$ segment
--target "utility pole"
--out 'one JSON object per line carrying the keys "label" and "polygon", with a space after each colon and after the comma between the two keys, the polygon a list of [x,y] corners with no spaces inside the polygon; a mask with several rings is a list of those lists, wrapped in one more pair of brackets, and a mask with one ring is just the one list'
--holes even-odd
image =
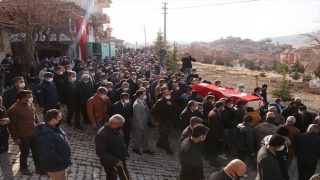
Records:
{"label": "utility pole", "polygon": [[137,44],[138,44],[136,40],[136,50],[137,48]]}
{"label": "utility pole", "polygon": [[[166,48],[166,16],[168,13],[167,12],[167,8],[168,10],[167,5],[169,3],[165,2],[163,3],[164,5],[165,6],[161,9],[164,9],[164,14],[163,12],[164,16],[164,48]],[[164,70],[165,68],[165,61],[164,63]]]}
{"label": "utility pole", "polygon": [[144,27],[144,32],[145,44],[145,48],[146,46],[146,33],[145,24]]}

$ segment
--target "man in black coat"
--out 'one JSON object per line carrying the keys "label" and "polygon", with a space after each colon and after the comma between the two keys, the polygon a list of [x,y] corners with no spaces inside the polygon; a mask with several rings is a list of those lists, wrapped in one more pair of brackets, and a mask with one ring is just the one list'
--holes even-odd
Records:
{"label": "man in black coat", "polygon": [[75,123],[75,127],[81,130],[83,130],[83,128],[80,123],[80,102],[79,95],[76,84],[76,72],[72,71],[70,72],[68,72],[68,79],[66,79],[62,82],[61,87],[59,93],[60,98],[61,102],[60,101],[62,107],[66,105],[68,110],[67,117],[67,124],[68,126],[72,126],[71,121],[72,118],[75,113],[75,120],[74,118]]}
{"label": "man in black coat", "polygon": [[207,136],[206,144],[208,148],[208,151],[210,159],[210,165],[215,167],[217,168],[221,166],[217,163],[217,159],[219,148],[222,144],[221,143],[223,142],[224,130],[222,122],[221,111],[222,111],[224,107],[224,103],[219,101],[215,104],[215,108],[209,112],[207,126],[208,126],[210,130]]}
{"label": "man in black coat", "polygon": [[298,109],[299,109],[298,113],[293,114],[293,115],[296,119],[296,121],[294,125],[295,127],[299,129],[301,133],[307,132],[306,131],[307,129],[310,124],[312,124],[313,120],[312,115],[307,112],[307,107],[305,106],[299,106]]}
{"label": "man in black coat", "polygon": [[62,66],[58,66],[55,68],[55,72],[53,77],[53,81],[55,84],[57,89],[59,90],[60,88],[60,86],[63,80],[64,80],[63,72],[63,68]]}
{"label": "man in black coat", "polygon": [[196,110],[197,106],[197,102],[192,100],[193,101],[189,101],[187,106],[182,112],[180,115],[180,124],[181,132],[188,126],[190,121],[191,117],[196,116],[196,113],[194,111]]}
{"label": "man in black coat", "polygon": [[205,179],[204,176],[203,172],[202,151],[202,141],[204,141],[209,130],[208,128],[201,124],[199,124],[194,127],[192,131],[192,136],[185,139],[181,142],[179,154],[179,158],[181,166],[180,173],[180,180],[200,180]]}
{"label": "man in black coat", "polygon": [[288,107],[283,109],[281,113],[281,117],[282,116],[286,119],[290,116],[292,116],[295,112],[296,114],[296,103],[295,101],[291,101],[288,106]]}
{"label": "man in black coat", "polygon": [[102,87],[106,87],[106,83],[108,82],[108,77],[103,73],[102,72],[99,76],[99,81],[97,82],[96,83],[94,87],[94,88],[93,92],[97,92],[97,89],[102,86]]}
{"label": "man in black coat", "polygon": [[13,104],[17,102],[18,98],[18,92],[22,90],[26,90],[27,89],[25,85],[25,83],[23,77],[16,77],[13,79],[13,83],[14,85],[8,89],[4,91],[3,96],[3,106],[7,109],[9,109]]}
{"label": "man in black coat", "polygon": [[136,72],[131,72],[130,78],[126,81],[130,84],[129,85],[131,90],[134,95],[138,89],[139,90],[140,87],[139,86],[137,83],[137,79],[138,81],[137,77]]}
{"label": "man in black coat", "polygon": [[126,163],[127,148],[124,143],[123,138],[123,133],[121,130],[123,127],[125,120],[121,115],[117,114],[110,118],[108,123],[103,126],[97,133],[95,139],[96,153],[100,160],[101,165],[103,166],[108,180],[117,180],[117,176],[119,176],[120,180],[125,180],[130,179],[129,174],[127,170]]}
{"label": "man in black coat", "polygon": [[185,139],[191,136],[192,134],[192,130],[194,127],[195,126],[199,124],[202,124],[203,122],[204,121],[200,118],[195,116],[191,118],[190,121],[190,125],[184,130],[183,131],[181,135],[181,142]]}
{"label": "man in black coat", "polygon": [[203,104],[203,113],[204,121],[207,125],[208,120],[208,116],[210,111],[214,109],[214,105],[215,101],[213,100],[215,100],[215,96],[211,95],[209,95],[205,98],[205,102]]}
{"label": "man in black coat", "polygon": [[240,160],[238,159],[234,159],[236,160],[232,160],[226,167],[223,168],[222,167],[220,171],[216,171],[212,173],[209,179],[210,180],[236,180],[241,178],[239,177],[243,177],[246,171],[246,164]]}
{"label": "man in black coat", "polygon": [[297,158],[298,164],[298,168],[299,180],[309,180],[311,177],[315,172],[320,154],[320,138],[318,134],[319,133],[319,129],[318,125],[314,124],[311,124],[308,128],[306,133],[303,133],[298,136],[295,140],[295,154]]}
{"label": "man in black coat", "polygon": [[120,100],[120,95],[123,93],[128,93],[130,96],[131,98],[132,96],[133,95],[131,90],[129,88],[129,83],[125,82],[123,83],[122,84],[121,88],[117,89],[114,94],[114,101],[116,102]]}
{"label": "man in black coat", "polygon": [[171,98],[171,93],[168,89],[162,92],[163,96],[163,97],[156,102],[152,110],[152,115],[156,123],[159,127],[159,133],[160,135],[157,143],[157,147],[163,148],[166,149],[166,153],[169,154],[174,154],[170,147],[169,140],[169,136],[170,130],[174,116],[177,112],[177,107],[173,100]]}
{"label": "man in black coat", "polygon": [[87,112],[87,100],[92,97],[94,93],[92,91],[92,85],[89,81],[89,75],[85,74],[84,74],[77,85],[76,84],[78,93],[79,94],[81,113],[83,117],[84,121],[85,124],[89,124],[89,118]]}
{"label": "man in black coat", "polygon": [[184,56],[181,61],[182,61],[182,67],[184,71],[184,74],[189,75],[191,74],[192,64],[192,62],[196,62],[195,58],[191,57],[187,51],[185,54],[185,58]]}
{"label": "man in black coat", "polygon": [[127,93],[123,93],[120,95],[120,99],[122,100],[116,102],[113,106],[113,115],[118,114],[120,114],[125,120],[122,131],[123,131],[124,135],[124,143],[126,144],[127,150],[129,145],[130,139],[130,132],[131,128],[130,119],[132,116],[132,106],[130,103],[130,95]]}
{"label": "man in black coat", "polygon": [[190,73],[187,78],[187,83],[190,83],[190,79],[194,78],[193,79],[195,78],[200,80],[198,81],[201,81],[201,77],[197,74],[196,69],[192,69],[191,75]]}

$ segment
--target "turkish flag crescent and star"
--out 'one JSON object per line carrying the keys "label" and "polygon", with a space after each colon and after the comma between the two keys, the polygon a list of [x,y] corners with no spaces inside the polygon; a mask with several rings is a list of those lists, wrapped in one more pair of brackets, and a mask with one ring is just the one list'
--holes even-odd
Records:
{"label": "turkish flag crescent and star", "polygon": [[228,98],[233,99],[233,100],[234,106],[239,99],[240,99],[244,100],[246,105],[244,106],[249,106],[255,108],[253,109],[258,110],[261,106],[263,102],[261,98],[248,94],[224,88],[219,87],[214,85],[203,83],[199,84],[195,84],[192,89],[193,90],[197,90],[199,95],[203,96],[203,97],[207,96],[209,92],[214,92],[215,94],[215,99],[218,100],[222,98]]}
{"label": "turkish flag crescent and star", "polygon": [[76,41],[78,42],[81,52],[81,57],[84,61],[86,59],[85,44],[83,43],[88,42],[88,37],[87,33],[88,31],[87,27],[87,23],[86,19],[82,16],[76,15],[75,13],[76,17],[76,21],[75,19],[76,25],[77,36]]}

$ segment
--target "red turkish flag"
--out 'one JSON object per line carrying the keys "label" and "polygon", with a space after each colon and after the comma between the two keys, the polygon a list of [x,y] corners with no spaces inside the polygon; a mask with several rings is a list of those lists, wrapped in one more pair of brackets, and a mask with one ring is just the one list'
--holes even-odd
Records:
{"label": "red turkish flag", "polygon": [[88,37],[87,32],[88,34],[88,28],[86,19],[82,16],[81,16],[74,14],[76,15],[76,19],[75,21],[76,25],[76,29],[77,33],[76,41],[79,45],[81,52],[81,57],[83,60],[87,59],[85,49],[85,42],[88,42]]}

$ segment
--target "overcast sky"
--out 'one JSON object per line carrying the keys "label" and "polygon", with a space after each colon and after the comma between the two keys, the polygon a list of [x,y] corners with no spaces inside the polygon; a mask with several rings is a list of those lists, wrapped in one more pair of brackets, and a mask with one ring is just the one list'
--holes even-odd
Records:
{"label": "overcast sky", "polygon": [[[170,41],[190,42],[195,41],[211,41],[222,37],[233,36],[258,40],[267,37],[273,37],[306,33],[320,29],[320,24],[319,20],[320,14],[320,0],[259,0],[255,1],[245,0],[165,0],[114,0],[110,8],[104,10],[111,18],[111,23],[110,25],[113,29],[112,35],[131,43],[135,43],[137,40],[139,44],[144,43],[144,37],[143,24],[146,28],[147,42],[153,42],[160,27],[163,32],[164,21],[163,18],[162,2],[168,2],[167,29],[167,40]],[[183,8],[185,7],[194,7],[192,8]]]}

